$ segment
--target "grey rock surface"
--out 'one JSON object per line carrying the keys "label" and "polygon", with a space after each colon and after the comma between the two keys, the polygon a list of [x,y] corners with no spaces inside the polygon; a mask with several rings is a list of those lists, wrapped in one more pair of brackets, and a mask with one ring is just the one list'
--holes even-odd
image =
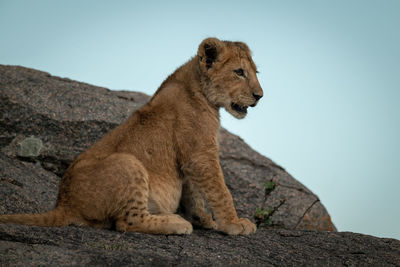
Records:
{"label": "grey rock surface", "polygon": [[[133,233],[122,234],[115,231],[73,227],[55,228],[28,227],[8,224],[0,224],[0,265],[143,265],[227,265],[331,265],[335,266],[362,265],[400,265],[399,240],[383,239],[352,233],[337,233],[329,215],[316,195],[293,178],[281,167],[253,150],[238,137],[221,128],[219,139],[220,143],[220,159],[227,184],[233,196],[238,214],[255,220],[260,228],[255,235],[247,237],[229,237],[215,231],[195,230],[192,236],[155,236]],[[54,207],[60,178],[73,159],[107,132],[115,127],[146,102],[150,98],[142,93],[115,91],[49,75],[48,73],[21,67],[0,65],[0,213],[33,212],[44,212]],[[21,150],[27,139],[34,149],[24,154]]]}
{"label": "grey rock surface", "polygon": [[0,251],[3,255],[0,259],[1,266],[8,266],[17,265],[21,266],[40,265],[52,266],[91,265],[124,266],[130,265],[175,266],[272,266],[400,266],[400,241],[392,239],[384,239],[358,234],[342,232],[323,232],[300,230],[262,230],[251,236],[226,236],[213,231],[197,230],[190,236],[159,236],[134,233],[125,234],[114,231],[75,227],[53,228],[46,228],[9,225],[0,225]]}

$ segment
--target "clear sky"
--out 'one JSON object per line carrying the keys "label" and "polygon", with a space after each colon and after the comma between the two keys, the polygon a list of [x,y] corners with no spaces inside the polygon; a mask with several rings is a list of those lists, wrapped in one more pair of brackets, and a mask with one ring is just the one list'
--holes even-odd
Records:
{"label": "clear sky", "polygon": [[260,72],[259,77],[265,96],[256,108],[250,110],[246,120],[236,120],[225,112],[221,113],[223,126],[241,137],[256,150],[280,164],[297,179],[319,196],[340,231],[352,231],[384,237],[400,238],[400,16],[400,0],[289,1],[136,1],[54,0],[42,1],[0,0],[0,64],[20,65],[46,71],[52,74],[118,90],[133,90],[152,94],[167,76],[196,53],[198,44],[206,37],[245,41],[252,50]]}

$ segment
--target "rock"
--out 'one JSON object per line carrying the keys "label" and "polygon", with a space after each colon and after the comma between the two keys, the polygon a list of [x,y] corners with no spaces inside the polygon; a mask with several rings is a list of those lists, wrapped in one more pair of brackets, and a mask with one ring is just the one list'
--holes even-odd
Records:
{"label": "rock", "polygon": [[17,150],[17,155],[21,157],[36,157],[38,156],[43,145],[42,141],[39,138],[29,137],[27,138],[25,138],[20,144],[18,152]]}
{"label": "rock", "polygon": [[250,236],[226,236],[214,231],[198,230],[187,236],[159,236],[134,233],[121,233],[114,231],[74,227],[52,228],[31,227],[15,225],[0,225],[0,266],[69,266],[73,265],[84,266],[88,265],[93,266],[141,266],[145,265],[158,266],[287,266],[400,266],[400,241],[393,239],[384,239],[353,233],[323,232],[300,230],[261,230]]}
{"label": "rock", "polygon": [[[312,265],[328,264],[335,265],[369,264],[399,265],[399,241],[391,239],[382,239],[350,233],[298,231],[302,229],[329,231],[337,231],[329,215],[316,195],[293,178],[281,167],[253,150],[238,137],[221,128],[219,139],[220,145],[220,160],[227,184],[233,196],[238,214],[255,220],[260,228],[256,234],[248,237],[229,237],[214,231],[195,230],[192,236],[156,236],[133,233],[123,234],[113,231],[74,227],[54,228],[31,227],[0,224],[0,265],[72,265],[99,264],[103,265],[138,264],[187,265],[191,264],[206,265],[216,264],[253,265],[303,264]],[[54,207],[60,178],[74,158],[111,129],[115,127],[148,101],[149,97],[141,93],[110,90],[62,78],[52,76],[47,73],[21,67],[0,65],[0,115],[0,213],[33,212],[44,212]]]}
{"label": "rock", "polygon": [[31,162],[26,162],[15,159],[11,159],[0,152],[0,214],[11,213],[37,213],[52,209],[55,205],[58,189],[59,182],[60,180],[58,176],[44,169],[38,164]]}

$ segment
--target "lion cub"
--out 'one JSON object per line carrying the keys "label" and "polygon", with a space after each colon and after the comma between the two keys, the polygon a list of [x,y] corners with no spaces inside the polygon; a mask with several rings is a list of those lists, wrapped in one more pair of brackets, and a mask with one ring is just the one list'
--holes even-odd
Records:
{"label": "lion cub", "polygon": [[[187,218],[205,228],[212,228],[231,235],[247,235],[256,232],[256,226],[246,218],[238,218],[231,195],[225,184],[219,161],[217,136],[220,127],[219,110],[222,106],[236,118],[245,118],[249,106],[254,107],[264,94],[256,76],[257,71],[248,46],[241,42],[221,41],[215,38],[207,38],[200,44],[197,55],[179,68],[165,80],[149,102],[135,113],[125,122],[109,133],[83,153],[79,155],[67,170],[61,181],[56,209],[40,214],[26,214],[0,215],[0,222],[7,222],[43,226],[89,225],[95,227],[110,227],[114,224],[118,231],[130,231],[155,234],[191,234],[193,224],[176,214],[179,204],[183,206]],[[205,200],[212,211],[212,216],[205,210]]]}

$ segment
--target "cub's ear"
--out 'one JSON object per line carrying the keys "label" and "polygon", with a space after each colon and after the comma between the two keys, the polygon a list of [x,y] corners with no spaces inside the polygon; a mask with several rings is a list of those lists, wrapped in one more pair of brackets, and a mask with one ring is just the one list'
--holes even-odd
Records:
{"label": "cub's ear", "polygon": [[243,50],[247,52],[249,54],[251,54],[251,52],[249,48],[246,43],[242,42],[233,42],[233,44],[239,47]]}
{"label": "cub's ear", "polygon": [[204,40],[203,40],[198,49],[198,55],[200,66],[201,66],[203,70],[207,70],[213,67],[214,62],[216,62],[218,58],[220,58],[225,49],[225,45],[223,42],[216,38],[208,38]]}

